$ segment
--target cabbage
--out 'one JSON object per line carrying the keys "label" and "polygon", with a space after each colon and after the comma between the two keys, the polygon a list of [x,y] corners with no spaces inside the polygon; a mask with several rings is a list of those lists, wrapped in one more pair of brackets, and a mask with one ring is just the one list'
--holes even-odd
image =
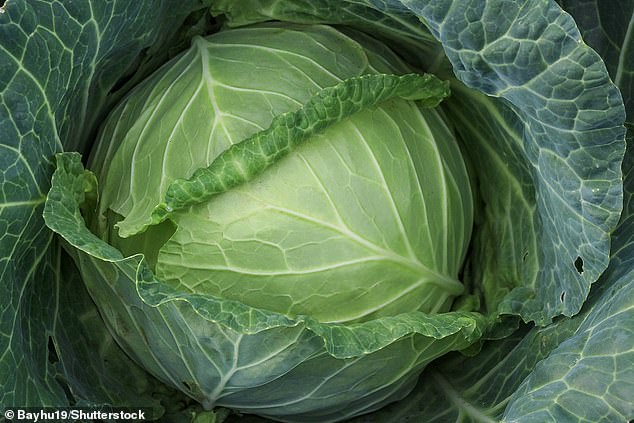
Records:
{"label": "cabbage", "polygon": [[[359,111],[311,137],[256,177],[221,194],[171,214],[169,224],[139,233],[135,226],[150,220],[152,209],[161,202],[171,183],[211,164],[225,149],[268,128],[276,115],[296,110],[321,90],[360,75],[381,72],[397,72],[408,68],[395,56],[381,56],[328,26],[284,27],[267,25],[230,30],[195,40],[190,50],[165,66],[125,99],[107,120],[90,161],[96,165],[109,163],[96,177],[101,182],[99,212],[104,218],[101,235],[126,254],[142,253],[152,258],[156,278],[178,289],[236,301],[289,316],[308,315],[322,322],[356,322],[413,311],[432,313],[448,311],[452,300],[464,291],[458,278],[472,228],[472,199],[466,169],[455,137],[437,112],[399,98]],[[254,166],[255,158],[243,152],[243,167]],[[266,141],[258,139],[252,154],[260,155]],[[340,106],[324,102],[322,106],[339,113]],[[388,51],[383,45],[370,45],[376,50]],[[118,237],[133,234],[131,240]]]}
{"label": "cabbage", "polygon": [[[170,309],[165,325],[151,323],[168,311],[142,303],[136,294],[138,276],[113,278],[95,275],[95,264],[80,264],[80,272],[100,311],[118,343],[156,377],[210,408],[220,406],[293,421],[330,421],[375,409],[408,393],[425,364],[450,350],[462,348],[477,340],[487,321],[480,315],[463,311],[450,313],[454,299],[465,292],[459,277],[472,229],[473,205],[469,177],[455,135],[434,108],[448,92],[447,84],[433,77],[401,72],[414,72],[382,43],[358,34],[346,35],[329,26],[264,25],[222,31],[207,38],[196,37],[188,51],[171,61],[128,94],[107,119],[89,161],[90,180],[101,181],[93,222],[99,236],[126,256],[141,256],[153,289],[170,298],[186,299],[192,305]],[[176,354],[146,355],[148,348],[156,351],[173,350]],[[113,308],[113,292],[122,304]],[[124,311],[134,303],[136,313]]]}
{"label": "cabbage", "polygon": [[123,410],[166,422],[396,422],[410,421],[607,422],[632,420],[633,365],[631,155],[625,154],[627,115],[631,102],[629,31],[634,2],[621,2],[617,10],[592,1],[428,1],[232,0],[39,2],[8,2],[0,3],[0,376],[0,401],[7,419],[35,410]]}

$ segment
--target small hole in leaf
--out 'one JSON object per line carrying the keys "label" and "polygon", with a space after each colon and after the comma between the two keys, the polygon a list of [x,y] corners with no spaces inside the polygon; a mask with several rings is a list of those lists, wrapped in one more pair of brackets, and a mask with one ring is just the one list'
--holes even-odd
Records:
{"label": "small hole in leaf", "polygon": [[182,383],[187,390],[190,391],[191,391],[191,387],[189,383],[185,381],[182,382]]}
{"label": "small hole in leaf", "polygon": [[54,364],[60,361],[57,352],[54,341],[52,336],[48,336],[48,361],[52,364]]}
{"label": "small hole in leaf", "polygon": [[582,274],[584,270],[583,267],[583,259],[579,256],[575,259],[574,265],[576,269],[579,274]]}
{"label": "small hole in leaf", "polygon": [[564,291],[562,291],[560,296],[560,300],[563,304],[565,300],[566,292]]}

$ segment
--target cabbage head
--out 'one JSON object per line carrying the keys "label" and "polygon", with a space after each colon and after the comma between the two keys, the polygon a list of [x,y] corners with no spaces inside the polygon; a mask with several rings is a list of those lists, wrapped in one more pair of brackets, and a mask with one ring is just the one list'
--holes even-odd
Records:
{"label": "cabbage head", "polygon": [[[157,309],[141,304],[133,314],[115,311],[105,319],[122,346],[158,378],[186,392],[208,407],[222,406],[294,421],[328,421],[366,412],[405,395],[427,362],[448,351],[465,347],[478,338],[480,319],[466,314],[450,327],[435,328],[436,315],[450,311],[454,300],[465,291],[459,276],[472,231],[473,202],[469,177],[454,133],[434,106],[450,91],[447,84],[434,77],[419,75],[381,42],[355,31],[341,32],[329,26],[260,24],[195,38],[190,49],[168,63],[136,88],[108,116],[88,163],[99,183],[96,213],[92,217],[95,233],[126,256],[141,255],[164,295],[198,299],[193,305],[180,304],[162,325],[151,324]],[[121,300],[121,310],[128,308],[136,279],[117,281],[93,277],[93,266],[80,267],[100,310],[112,309],[112,294]],[[146,355],[148,348],[161,353],[156,357]],[[420,90],[420,102],[410,99]],[[248,323],[233,323],[249,315]],[[113,292],[99,293],[108,284]]]}

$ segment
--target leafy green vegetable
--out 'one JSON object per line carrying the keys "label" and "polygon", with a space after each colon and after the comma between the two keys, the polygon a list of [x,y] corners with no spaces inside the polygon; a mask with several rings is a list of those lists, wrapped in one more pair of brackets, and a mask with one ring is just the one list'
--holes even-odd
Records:
{"label": "leafy green vegetable", "polygon": [[[413,421],[614,422],[634,419],[634,292],[632,288],[632,154],[625,152],[625,111],[632,107],[631,27],[634,2],[481,0],[336,1],[270,0],[146,1],[8,2],[0,8],[0,372],[0,406],[146,406],[161,421],[313,421],[394,422]],[[413,101],[412,81],[433,99],[428,109]],[[395,98],[382,99],[382,84],[404,82]],[[315,133],[294,130],[306,127],[304,116],[319,127]]]}

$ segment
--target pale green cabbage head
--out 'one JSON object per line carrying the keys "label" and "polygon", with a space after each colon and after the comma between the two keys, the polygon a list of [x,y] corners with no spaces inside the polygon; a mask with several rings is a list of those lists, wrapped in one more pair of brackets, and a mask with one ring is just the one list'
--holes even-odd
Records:
{"label": "pale green cabbage head", "polygon": [[[231,325],[215,324],[203,329],[209,347],[175,358],[160,352],[157,358],[147,358],[146,346],[116,328],[131,317],[118,315],[110,321],[122,344],[147,367],[159,366],[156,375],[193,394],[209,407],[220,404],[242,409],[242,403],[259,402],[264,414],[323,421],[337,415],[353,415],[402,396],[425,363],[445,351],[468,345],[463,339],[457,345],[413,335],[418,331],[409,320],[445,313],[465,290],[459,278],[473,224],[473,202],[469,177],[454,133],[436,109],[400,97],[390,98],[344,117],[346,96],[354,102],[369,95],[361,89],[318,102],[317,114],[337,116],[333,122],[244,182],[204,200],[188,194],[189,205],[170,211],[168,218],[159,224],[154,215],[173,183],[211,165],[226,149],[268,129],[276,116],[296,111],[326,88],[346,84],[365,74],[403,74],[414,71],[382,43],[354,31],[341,32],[331,27],[267,24],[225,31],[193,41],[192,47],[156,72],[125,98],[108,118],[88,164],[100,182],[98,209],[94,225],[99,235],[126,255],[143,254],[158,282],[176,292],[252,308],[252,313],[309,321],[321,328],[310,335],[296,329],[269,330],[270,334],[231,333]],[[345,353],[349,358],[338,360],[324,352],[324,343],[337,342],[329,330],[352,330],[348,336],[364,336],[350,325],[360,322],[383,328],[370,336],[383,339],[364,353]],[[264,390],[270,394],[283,373],[285,390],[326,391],[327,407],[317,401],[320,395],[308,394],[291,405],[278,405],[274,399],[260,399]],[[240,159],[238,171],[242,173],[268,148],[260,141]],[[215,358],[229,338],[235,346],[225,358],[234,364],[225,372]],[[408,360],[387,365],[391,352],[411,348]],[[263,344],[264,355],[239,345],[255,344],[253,337]],[[181,361],[188,370],[164,369],[171,360]],[[188,334],[183,350],[200,341],[199,334]],[[388,318],[406,319],[395,332]],[[191,316],[182,315],[178,325],[192,325]],[[435,89],[447,93],[446,84],[434,79]],[[160,327],[152,337],[174,336]],[[341,409],[356,401],[363,405],[345,412]],[[238,368],[250,376],[239,376]]]}

